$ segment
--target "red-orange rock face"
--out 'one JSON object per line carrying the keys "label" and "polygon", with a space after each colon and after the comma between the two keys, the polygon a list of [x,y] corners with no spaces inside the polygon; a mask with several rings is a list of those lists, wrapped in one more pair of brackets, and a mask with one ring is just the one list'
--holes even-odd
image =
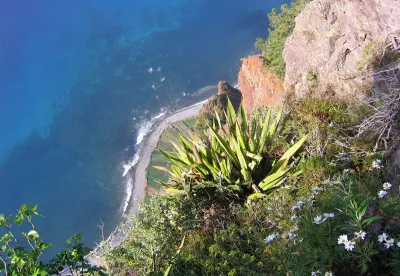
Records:
{"label": "red-orange rock face", "polygon": [[263,64],[262,57],[257,55],[242,59],[242,66],[238,78],[238,83],[243,96],[243,100],[247,113],[251,114],[254,108],[261,106],[276,106],[282,104],[284,96],[283,81],[278,78],[276,74],[266,69]]}

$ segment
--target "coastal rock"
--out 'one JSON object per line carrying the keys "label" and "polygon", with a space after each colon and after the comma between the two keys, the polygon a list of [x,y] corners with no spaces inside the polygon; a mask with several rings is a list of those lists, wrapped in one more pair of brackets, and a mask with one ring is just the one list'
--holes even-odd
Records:
{"label": "coastal rock", "polygon": [[366,0],[348,1],[326,0],[315,0],[306,5],[305,9],[296,17],[296,26],[291,36],[287,39],[284,49],[284,57],[286,64],[286,71],[285,82],[290,86],[295,88],[296,97],[305,96],[310,90],[309,80],[315,81],[318,88],[313,90],[321,97],[334,95],[343,98],[364,99],[373,80],[370,74],[385,62],[381,57],[398,46],[400,25],[400,0]]}
{"label": "coastal rock", "polygon": [[263,64],[262,57],[257,55],[242,59],[242,65],[238,77],[238,83],[243,95],[243,102],[246,109],[247,113],[251,114],[256,107],[263,106],[271,106],[280,105],[283,101],[284,96],[283,87],[283,82],[274,72],[267,70]]}
{"label": "coastal rock", "polygon": [[226,109],[228,101],[228,96],[232,104],[236,111],[239,107],[242,100],[242,94],[240,90],[233,87],[223,80],[218,83],[218,93],[210,98],[203,106],[196,121],[195,129],[200,132],[207,128],[207,122],[211,123],[213,117],[214,119],[216,110],[221,119],[222,123],[225,123],[225,119],[224,112]]}

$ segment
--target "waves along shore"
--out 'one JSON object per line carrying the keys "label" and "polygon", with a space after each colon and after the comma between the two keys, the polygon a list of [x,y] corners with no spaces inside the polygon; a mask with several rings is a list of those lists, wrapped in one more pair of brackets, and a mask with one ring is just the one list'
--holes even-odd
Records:
{"label": "waves along shore", "polygon": [[164,131],[167,128],[173,123],[184,120],[191,117],[197,116],[203,105],[207,100],[202,102],[195,104],[184,109],[178,111],[169,116],[164,118],[160,118],[160,121],[155,127],[148,135],[145,139],[143,147],[141,152],[140,157],[136,165],[133,169],[130,176],[134,179],[133,194],[130,204],[129,213],[132,214],[136,214],[138,210],[138,201],[142,201],[145,199],[146,193],[145,193],[147,182],[146,178],[148,165],[150,164],[152,152],[153,152],[157,145],[161,135]]}

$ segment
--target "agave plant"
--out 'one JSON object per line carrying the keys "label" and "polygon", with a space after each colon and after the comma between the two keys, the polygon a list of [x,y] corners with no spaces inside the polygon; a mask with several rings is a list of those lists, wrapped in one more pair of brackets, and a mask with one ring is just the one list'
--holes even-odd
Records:
{"label": "agave plant", "polygon": [[266,112],[256,112],[249,120],[242,103],[237,115],[229,99],[225,115],[227,124],[223,126],[217,112],[214,121],[205,132],[206,139],[202,140],[193,133],[188,133],[187,138],[179,133],[180,145],[173,144],[175,152],[167,152],[160,149],[161,153],[170,160],[169,168],[159,167],[154,167],[170,174],[170,182],[161,184],[167,187],[166,193],[175,193],[198,194],[205,193],[212,195],[221,192],[226,195],[235,195],[241,198],[245,195],[255,192],[251,197],[258,197],[279,186],[293,168],[289,162],[290,158],[296,153],[306,140],[308,135],[302,138],[279,158],[268,155],[268,150],[274,142],[282,116],[282,108],[278,113],[275,120],[271,120],[271,108]]}

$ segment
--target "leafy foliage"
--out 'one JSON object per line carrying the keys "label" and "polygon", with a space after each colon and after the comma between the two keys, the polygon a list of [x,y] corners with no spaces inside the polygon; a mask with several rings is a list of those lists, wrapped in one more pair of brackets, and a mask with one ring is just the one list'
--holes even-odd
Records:
{"label": "leafy foliage", "polygon": [[198,207],[191,199],[185,199],[181,196],[166,197],[152,196],[147,203],[141,204],[140,213],[138,216],[128,218],[129,224],[126,224],[123,231],[129,238],[121,243],[118,247],[112,247],[104,252],[104,256],[107,262],[112,275],[119,275],[134,270],[140,275],[156,274],[166,270],[173,260],[186,232],[195,229],[200,220]]}
{"label": "leafy foliage", "polygon": [[274,8],[268,16],[270,22],[269,35],[267,39],[265,40],[258,38],[255,44],[256,49],[261,50],[263,54],[264,62],[265,66],[274,70],[278,76],[284,78],[286,65],[283,56],[283,51],[286,40],[292,33],[295,26],[295,18],[302,10],[309,0],[297,0],[292,2],[290,7],[286,4],[281,5],[281,12]]}
{"label": "leafy foliage", "polygon": [[[66,249],[56,255],[56,258],[48,263],[43,263],[40,259],[46,249],[52,246],[52,245],[41,240],[40,236],[35,227],[33,216],[38,216],[37,205],[27,204],[23,204],[19,209],[17,214],[14,218],[0,214],[0,227],[4,230],[5,234],[0,239],[0,271],[8,275],[57,275],[66,267],[70,269],[72,275],[105,275],[102,268],[94,267],[90,266],[85,257],[91,250],[80,243],[81,237],[77,235],[68,240]],[[28,232],[22,232],[19,238],[12,227],[22,227],[30,229]],[[22,225],[26,221],[26,225]]]}
{"label": "leafy foliage", "polygon": [[213,196],[220,195],[242,199],[252,191],[257,192],[252,198],[262,196],[261,191],[268,192],[277,187],[285,179],[292,168],[289,161],[307,139],[307,134],[303,137],[289,149],[279,158],[268,153],[268,149],[273,145],[276,137],[279,133],[278,129],[282,114],[281,109],[273,122],[271,118],[272,110],[270,109],[266,112],[256,112],[252,118],[248,119],[242,104],[239,108],[240,116],[237,116],[231,102],[228,100],[228,108],[225,114],[227,125],[223,126],[218,114],[216,112],[216,122],[209,126],[206,140],[202,140],[193,134],[187,139],[180,135],[181,145],[174,145],[177,153],[170,153],[160,150],[171,162],[170,169],[159,167],[158,169],[168,172],[171,177],[166,189],[166,193],[177,193],[193,195]]}
{"label": "leafy foliage", "polygon": [[[320,191],[312,194],[312,205],[310,204],[297,213],[300,218],[298,222],[298,238],[300,242],[293,246],[287,255],[288,261],[284,266],[286,271],[291,271],[296,275],[308,274],[312,271],[333,271],[335,275],[395,275],[399,267],[395,260],[399,257],[400,249],[395,245],[387,248],[378,242],[378,235],[385,231],[391,237],[399,239],[399,227],[387,222],[398,220],[398,216],[385,211],[382,207],[390,202],[391,206],[400,199],[390,197],[383,199],[376,197],[378,187],[382,185],[382,177],[374,171],[362,174],[347,171],[334,179],[326,181],[314,191]],[[316,223],[317,216],[327,212],[335,212],[334,217],[322,223]],[[338,244],[338,240],[344,234],[349,241],[355,244],[351,250],[343,244]],[[293,256],[290,252],[299,252]],[[363,232],[363,237],[359,236]]]}

